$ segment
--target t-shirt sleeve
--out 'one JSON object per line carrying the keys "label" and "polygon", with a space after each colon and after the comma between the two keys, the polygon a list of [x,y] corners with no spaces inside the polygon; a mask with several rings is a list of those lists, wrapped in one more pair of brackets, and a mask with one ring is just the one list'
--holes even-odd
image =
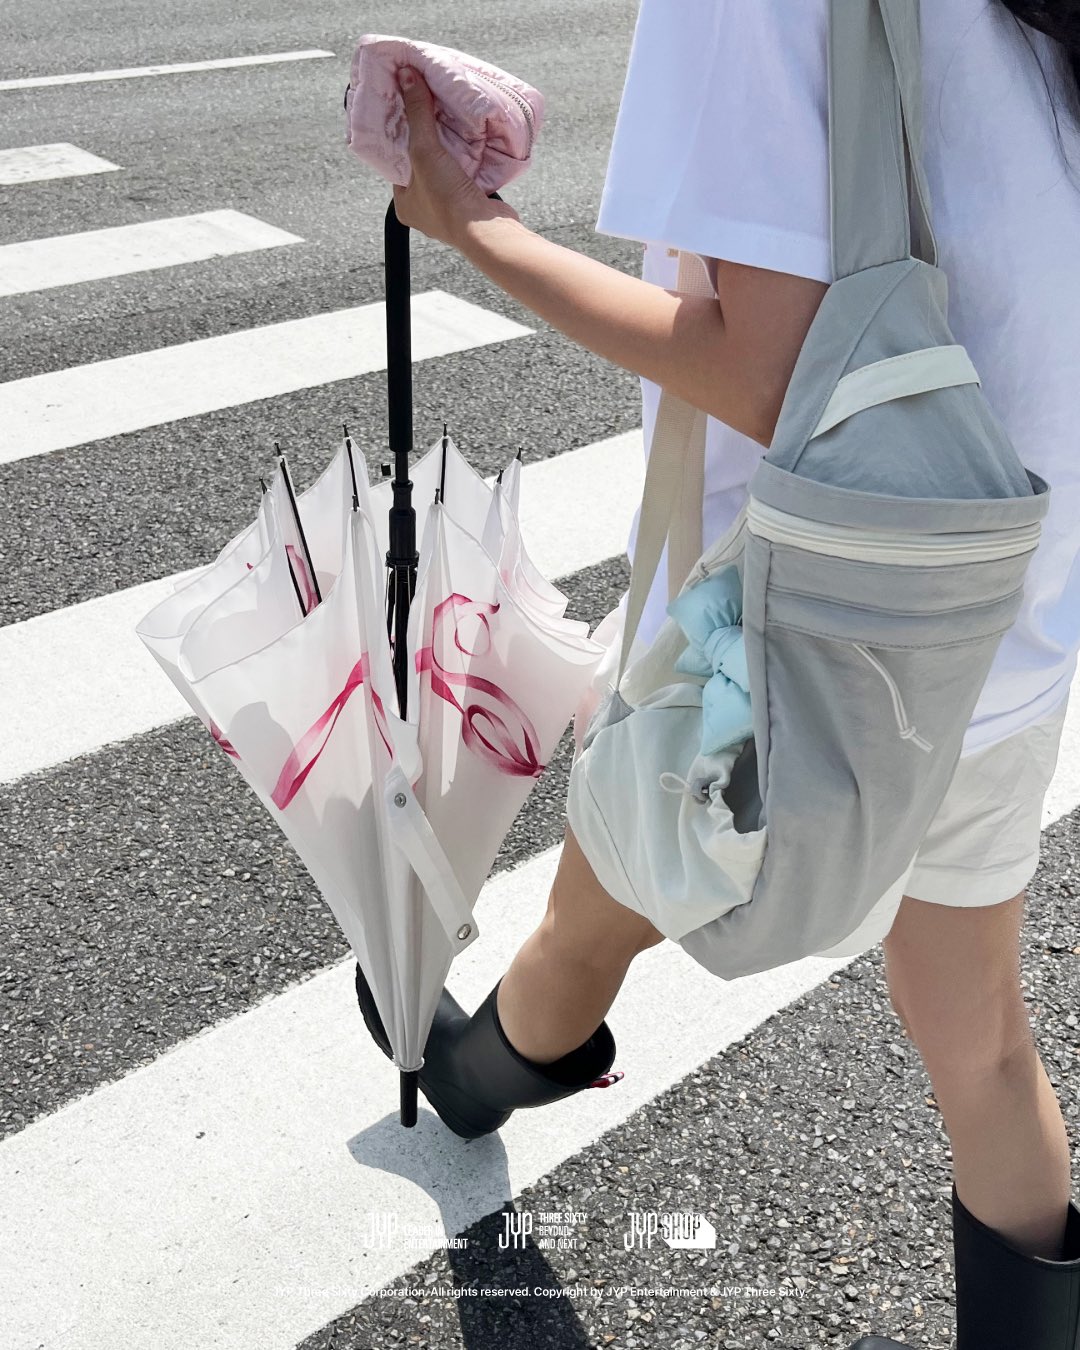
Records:
{"label": "t-shirt sleeve", "polygon": [[601,233],[666,245],[745,264],[831,281],[827,89],[827,0],[641,0],[595,229]]}

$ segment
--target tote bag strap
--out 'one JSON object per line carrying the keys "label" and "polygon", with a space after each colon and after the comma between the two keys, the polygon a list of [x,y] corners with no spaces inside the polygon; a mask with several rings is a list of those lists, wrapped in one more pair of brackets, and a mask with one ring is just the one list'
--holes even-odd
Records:
{"label": "tote bag strap", "polygon": [[911,220],[915,223],[914,255],[935,266],[938,252],[931,225],[929,193],[922,161],[922,91],[918,0],[831,0],[829,20],[829,143],[833,273],[836,280],[860,270],[913,256]]}
{"label": "tote bag strap", "polygon": [[[669,600],[678,594],[689,571],[703,552],[702,535],[705,441],[707,414],[662,388],[649,451],[647,469],[636,539],[616,687],[620,682],[666,542],[668,549],[667,569]],[[676,290],[686,294],[715,296],[715,289],[703,260],[698,254],[680,250]]]}

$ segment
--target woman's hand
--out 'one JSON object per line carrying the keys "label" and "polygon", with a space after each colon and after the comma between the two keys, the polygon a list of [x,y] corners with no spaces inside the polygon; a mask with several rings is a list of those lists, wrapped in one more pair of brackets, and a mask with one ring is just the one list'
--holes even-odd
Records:
{"label": "woman's hand", "polygon": [[409,127],[409,153],[412,175],[409,187],[394,185],[393,190],[396,215],[401,223],[444,243],[455,246],[467,224],[475,220],[508,215],[519,219],[513,208],[502,202],[490,199],[476,185],[439,140],[433,97],[422,75],[410,67],[404,67],[398,75]]}

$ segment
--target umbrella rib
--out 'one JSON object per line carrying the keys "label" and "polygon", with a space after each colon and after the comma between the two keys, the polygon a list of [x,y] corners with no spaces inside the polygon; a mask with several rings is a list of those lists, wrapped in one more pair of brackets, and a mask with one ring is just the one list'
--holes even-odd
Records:
{"label": "umbrella rib", "polygon": [[345,440],[345,446],[349,465],[352,484],[354,510],[359,508],[359,495],[353,453],[353,444],[349,434],[347,424],[342,423]]}
{"label": "umbrella rib", "polygon": [[[285,457],[275,441],[275,447],[279,452],[279,462],[297,528],[299,540],[303,549],[317,603],[321,603],[322,597],[310,551],[303,526],[293,485]],[[294,575],[293,579],[299,596],[299,589]],[[307,611],[305,610],[301,599],[301,607],[306,618]]]}
{"label": "umbrella rib", "polygon": [[442,452],[441,475],[439,495],[437,499],[441,504],[445,505],[445,483],[446,469],[447,447],[447,425],[444,420],[444,426],[442,442]]}

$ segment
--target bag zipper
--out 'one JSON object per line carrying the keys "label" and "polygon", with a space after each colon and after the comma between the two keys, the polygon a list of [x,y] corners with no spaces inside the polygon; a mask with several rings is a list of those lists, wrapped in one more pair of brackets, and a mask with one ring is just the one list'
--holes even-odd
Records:
{"label": "bag zipper", "polygon": [[752,533],[778,543],[793,545],[809,551],[853,560],[916,566],[936,566],[995,560],[1034,550],[1040,540],[1041,522],[1009,530],[928,534],[878,530],[870,531],[856,527],[823,524],[770,507],[750,497],[747,504],[747,527]]}
{"label": "bag zipper", "polygon": [[486,74],[478,70],[472,69],[470,73],[494,86],[507,96],[516,101],[523,111],[526,120],[528,132],[528,140],[525,158],[528,158],[531,154],[534,136],[534,122],[533,111],[527,100],[521,94],[505,85],[494,77]]}

